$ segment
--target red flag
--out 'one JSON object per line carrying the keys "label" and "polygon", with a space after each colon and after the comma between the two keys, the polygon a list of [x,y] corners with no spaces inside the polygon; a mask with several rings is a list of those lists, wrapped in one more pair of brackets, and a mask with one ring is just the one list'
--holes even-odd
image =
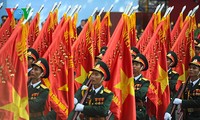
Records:
{"label": "red flag", "polygon": [[103,46],[107,46],[108,42],[109,44],[110,38],[110,29],[111,25],[110,16],[110,12],[107,12],[102,21],[101,20],[100,31],[100,39],[96,42],[98,42],[98,48],[99,52],[100,50]]}
{"label": "red flag", "polygon": [[46,51],[52,42],[52,34],[54,30],[54,26],[53,15],[50,11],[49,15],[44,24],[41,31],[40,32],[37,38],[33,44],[32,48],[36,49],[40,56],[43,56]]}
{"label": "red flag", "polygon": [[20,119],[27,120],[29,119],[28,110],[28,100],[27,79],[27,55],[26,57],[27,51],[27,45],[28,29],[28,25],[18,24],[17,26],[8,40],[5,45],[1,48],[0,53],[1,56],[0,61],[0,91],[1,96],[0,105],[0,119],[3,120],[18,120]]}
{"label": "red flag", "polygon": [[67,18],[66,14],[64,14],[61,20],[56,28],[53,33],[52,38],[55,38],[57,35],[57,33],[58,35],[60,31]]}
{"label": "red flag", "polygon": [[142,54],[143,53],[147,46],[150,40],[153,35],[155,29],[156,29],[155,25],[157,24],[156,19],[157,21],[157,15],[155,14],[153,14],[147,26],[142,34],[142,36],[141,36],[139,41],[138,42],[136,46],[139,50]]}
{"label": "red flag", "polygon": [[6,42],[8,40],[12,33],[15,27],[15,20],[13,16],[12,14],[12,16],[7,18],[3,25],[0,29],[0,50]]}
{"label": "red flag", "polygon": [[94,49],[94,56],[95,56],[99,55],[100,51],[100,40],[101,42],[100,34],[101,36],[100,29],[100,19],[101,19],[99,15],[97,15],[95,21],[93,22],[93,26],[94,30],[93,28],[94,31],[92,33],[92,40],[94,44],[93,43],[94,47],[93,45]]}
{"label": "red flag", "polygon": [[184,83],[186,80],[188,68],[189,63],[194,55],[194,51],[193,36],[192,28],[191,19],[190,17],[186,17],[185,21],[184,22],[183,27],[177,39],[172,48],[172,52],[173,50],[177,55],[178,59],[178,63],[176,68],[174,69],[179,73],[179,77],[176,86],[177,91],[183,82]]}
{"label": "red flag", "polygon": [[[157,28],[144,52],[144,54],[146,57],[149,63],[149,67],[148,71],[144,72],[144,76],[150,80],[150,85],[148,91],[147,96],[149,100],[146,102],[148,102],[147,107],[148,112],[150,115],[153,114],[158,120],[163,119],[164,114],[170,101],[170,95],[168,78],[168,74],[167,69],[168,71],[166,59],[167,49],[167,34],[167,18],[164,18],[161,22]],[[154,104],[149,104],[152,103]],[[154,112],[156,113],[152,113],[153,112]]]}
{"label": "red flag", "polygon": [[28,46],[31,47],[38,36],[39,32],[39,27],[40,17],[40,13],[36,13],[36,14],[33,20],[31,21],[29,29],[28,42]]}
{"label": "red flag", "polygon": [[77,90],[83,82],[87,76],[89,71],[94,67],[94,60],[93,43],[91,39],[92,31],[92,17],[90,17],[85,25],[83,29],[79,35],[77,39],[74,43],[72,47],[73,54],[74,58],[75,74],[76,74],[75,81],[75,89]]}
{"label": "red flag", "polygon": [[73,46],[73,44],[77,39],[77,31],[76,27],[77,23],[78,13],[75,13],[70,26],[72,30],[71,33],[72,37],[71,35],[72,39],[71,37],[72,44]]}
{"label": "red flag", "polygon": [[69,17],[63,25],[63,26],[56,38],[49,47],[47,51],[44,55],[43,57],[48,59],[47,60],[49,61],[50,65],[50,69],[51,75],[50,73],[49,79],[45,79],[44,82],[49,88],[50,86],[50,95],[49,95],[51,103],[51,107],[55,110],[58,116],[57,120],[58,119],[66,119],[68,115],[68,114],[74,107],[74,73],[73,58],[71,48],[71,42],[69,32],[70,34],[70,26],[71,18]]}
{"label": "red flag", "polygon": [[112,36],[106,53],[103,58],[103,60],[109,67],[112,76],[110,80],[105,86],[113,92],[114,94],[110,109],[117,119],[124,120],[136,120],[136,112],[135,101],[134,84],[132,68],[132,59],[130,51],[130,40],[128,30],[128,16],[124,14],[123,14]]}
{"label": "red flag", "polygon": [[173,29],[171,33],[171,46],[170,44],[171,48],[173,46],[181,31],[183,26],[183,13],[180,13],[180,14],[176,22],[176,24],[175,24]]}
{"label": "red flag", "polygon": [[136,13],[134,12],[130,17],[130,23],[129,21],[130,25],[129,24],[130,28],[130,32],[129,32],[131,43],[131,47],[136,46],[137,42],[137,38],[136,29]]}

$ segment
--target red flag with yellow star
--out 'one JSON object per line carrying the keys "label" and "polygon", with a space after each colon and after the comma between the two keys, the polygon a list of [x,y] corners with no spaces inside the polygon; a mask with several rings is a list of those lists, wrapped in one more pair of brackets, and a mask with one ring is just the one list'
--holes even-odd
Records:
{"label": "red flag with yellow star", "polygon": [[167,49],[168,48],[167,43],[167,35],[169,35],[167,29],[167,22],[168,24],[167,17],[165,18],[164,18],[158,26],[149,43],[146,49],[143,53],[146,57],[148,61],[149,65],[149,69],[145,72],[144,71],[144,76],[150,80],[150,85],[147,94],[148,100],[147,107],[148,113],[151,117],[152,113],[158,120],[163,119],[163,117],[168,105],[170,102],[170,94],[168,78],[168,74],[167,69],[168,71],[166,59]]}
{"label": "red flag with yellow star", "polygon": [[106,54],[104,55],[103,60],[108,66],[110,70],[111,76],[112,76],[109,82],[106,82],[105,85],[109,89],[114,93],[114,96],[111,105],[110,109],[113,114],[115,115],[115,119],[124,120],[136,120],[136,114],[135,99],[133,74],[132,65],[132,59],[130,51],[130,41],[128,29],[128,19],[129,19],[127,15],[123,14],[111,38]]}
{"label": "red flag with yellow star", "polygon": [[49,15],[44,24],[41,31],[40,32],[37,38],[33,44],[32,47],[33,48],[38,52],[40,56],[43,56],[46,51],[52,42],[52,34],[54,30],[55,26],[54,25],[53,17],[54,19],[53,13],[50,12]]}
{"label": "red flag with yellow star", "polygon": [[6,42],[8,40],[12,33],[15,27],[15,20],[13,14],[12,16],[7,18],[3,25],[0,29],[0,50]]}
{"label": "red flag with yellow star", "polygon": [[187,73],[189,65],[189,63],[194,55],[194,51],[193,36],[192,28],[191,17],[186,17],[185,21],[184,22],[183,27],[177,39],[172,48],[172,49],[177,55],[178,59],[178,63],[175,69],[179,74],[179,77],[176,86],[177,91],[183,82],[184,83],[186,81]]}
{"label": "red flag with yellow star", "polygon": [[0,58],[0,88],[0,94],[1,98],[0,103],[0,119],[3,120],[18,120],[20,119],[27,120],[29,119],[28,108],[28,98],[27,81],[28,77],[27,76],[27,45],[28,29],[28,25],[20,24],[19,23],[8,40],[5,45],[1,48],[0,53],[1,57]]}
{"label": "red flag with yellow star", "polygon": [[39,27],[40,17],[40,13],[36,13],[35,17],[33,19],[30,24],[29,30],[28,41],[28,47],[31,47],[38,36],[39,32]]}
{"label": "red flag with yellow star", "polygon": [[56,119],[67,119],[68,115],[68,114],[74,107],[74,74],[73,57],[71,49],[70,31],[70,27],[71,17],[68,17],[62,28],[57,36],[49,47],[47,51],[44,55],[43,57],[48,59],[47,60],[49,61],[50,65],[50,73],[49,79],[45,79],[43,80],[45,84],[50,90],[49,99],[50,97],[50,105],[57,114],[58,118]]}
{"label": "red flag with yellow star", "polygon": [[90,17],[85,25],[83,29],[79,35],[77,39],[74,43],[72,47],[73,54],[74,60],[75,78],[75,90],[79,90],[78,89],[82,83],[83,83],[87,76],[89,72],[94,66],[94,54],[93,43],[91,38],[92,34],[92,17]]}

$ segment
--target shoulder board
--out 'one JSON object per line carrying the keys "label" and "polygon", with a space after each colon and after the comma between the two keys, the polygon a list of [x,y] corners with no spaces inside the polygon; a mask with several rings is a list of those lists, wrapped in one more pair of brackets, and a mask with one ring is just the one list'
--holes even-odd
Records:
{"label": "shoulder board", "polygon": [[46,85],[40,84],[41,88],[46,89],[48,89],[48,87],[44,86]]}
{"label": "shoulder board", "polygon": [[177,72],[176,71],[172,71],[172,73],[177,74]]}
{"label": "shoulder board", "polygon": [[104,92],[108,93],[112,93],[111,92],[109,89],[105,88],[104,87]]}
{"label": "shoulder board", "polygon": [[149,80],[143,77],[142,79],[141,77],[142,80],[147,81]]}

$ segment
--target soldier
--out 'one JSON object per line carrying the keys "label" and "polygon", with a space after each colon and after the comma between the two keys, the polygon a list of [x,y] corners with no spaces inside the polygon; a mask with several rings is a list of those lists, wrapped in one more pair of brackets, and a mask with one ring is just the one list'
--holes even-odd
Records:
{"label": "soldier", "polygon": [[200,78],[200,56],[196,56],[192,58],[192,60],[189,65],[189,78],[190,78],[186,85],[186,88],[181,88],[183,87],[183,84],[180,88],[177,93],[176,97],[180,94],[181,90],[184,89],[183,95],[183,99],[177,98],[174,99],[170,104],[168,107],[167,112],[165,114],[164,119],[167,120],[171,120],[171,118],[172,118],[170,113],[172,109],[173,104],[177,105],[181,105],[183,109],[185,109],[186,110],[185,117],[187,117],[183,119],[190,120],[200,120]]}
{"label": "soldier", "polygon": [[145,120],[147,116],[145,104],[144,106],[144,102],[146,101],[146,96],[148,88],[150,84],[149,80],[143,77],[141,73],[141,71],[144,71],[148,69],[148,62],[145,56],[139,53],[138,53],[133,60],[133,67],[134,81],[135,91],[136,107],[136,114],[137,120]]}
{"label": "soldier", "polygon": [[[105,120],[109,110],[113,95],[113,93],[109,90],[105,88],[104,88],[102,84],[103,80],[108,81],[110,78],[110,74],[109,70],[107,66],[104,62],[100,61],[98,61],[96,65],[92,70],[92,72],[90,76],[89,75],[89,80],[91,84],[91,87],[86,86],[82,86],[81,91],[82,94],[79,96],[77,96],[77,102],[74,109],[70,114],[68,118],[70,120],[73,118],[75,112],[80,112],[82,113],[78,116],[82,119],[87,120]],[[84,102],[82,103],[79,102],[85,97],[86,94],[86,98]],[[88,94],[85,93],[89,92],[88,93]]]}
{"label": "soldier", "polygon": [[34,49],[33,48],[29,48],[27,52],[29,53],[27,53],[28,57],[28,74],[30,72],[32,68],[32,64],[36,62],[39,57],[39,56],[38,52]]}
{"label": "soldier", "polygon": [[195,49],[195,55],[198,55],[199,57],[200,53],[200,39],[196,39],[198,38],[194,39]]}
{"label": "soldier", "polygon": [[44,78],[48,78],[49,74],[49,66],[47,60],[43,58],[39,58],[37,62],[32,64],[32,69],[30,74],[31,80],[28,86],[28,92],[29,104],[30,120],[44,120],[44,118],[43,113],[46,101],[48,97],[49,91],[49,89],[45,86],[42,83],[41,79]]}
{"label": "soldier", "polygon": [[176,85],[179,75],[178,73],[172,70],[173,67],[177,67],[176,66],[178,62],[177,56],[175,52],[171,51],[169,51],[167,55],[167,59],[168,73],[169,83],[170,91],[170,95],[171,101],[172,99],[176,93],[177,92],[176,89]]}

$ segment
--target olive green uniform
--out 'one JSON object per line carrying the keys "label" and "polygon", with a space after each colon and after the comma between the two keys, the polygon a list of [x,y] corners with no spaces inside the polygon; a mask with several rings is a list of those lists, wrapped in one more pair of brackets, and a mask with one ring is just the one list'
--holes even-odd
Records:
{"label": "olive green uniform", "polygon": [[[85,101],[83,104],[84,106],[83,111],[80,113],[83,115],[85,115],[81,117],[87,120],[88,119],[105,119],[108,114],[108,113],[113,96],[113,94],[110,90],[106,89],[102,86],[100,90],[95,94],[95,90],[94,92],[91,88],[89,91]],[[77,101],[81,101],[81,100],[88,88],[81,90],[81,95],[75,97],[79,100]],[[68,118],[68,120],[70,120],[72,119],[75,112],[75,110],[73,110],[70,114]]]}
{"label": "olive green uniform", "polygon": [[45,120],[44,115],[43,117],[43,113],[45,106],[46,101],[48,97],[49,91],[49,89],[42,84],[41,83],[39,84],[34,88],[30,86],[28,88],[28,92],[29,104],[30,120]]}
{"label": "olive green uniform", "polygon": [[[185,90],[184,91],[182,103],[181,105],[185,112],[184,119],[189,120],[200,120],[200,78],[197,83],[193,86],[192,86],[189,81],[188,83]],[[167,112],[169,112],[170,114],[173,105],[173,101],[171,101],[170,105],[168,107]],[[181,86],[178,92],[175,97],[177,96],[182,88],[182,86]]]}
{"label": "olive green uniform", "polygon": [[146,109],[145,104],[144,106],[145,99],[150,83],[148,79],[143,78],[142,74],[137,80],[135,80],[134,84],[135,88],[135,92],[136,104],[136,114],[137,120],[145,120],[147,116]]}
{"label": "olive green uniform", "polygon": [[171,68],[168,72],[169,83],[170,91],[170,97],[172,100],[177,91],[176,89],[176,85],[179,75],[177,72],[173,71],[172,70]]}

